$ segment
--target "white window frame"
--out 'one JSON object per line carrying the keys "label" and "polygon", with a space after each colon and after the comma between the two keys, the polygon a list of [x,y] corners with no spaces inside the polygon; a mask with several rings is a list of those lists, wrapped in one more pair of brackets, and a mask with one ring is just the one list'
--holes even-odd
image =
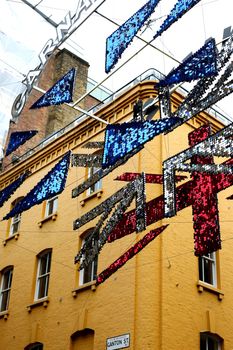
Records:
{"label": "white window frame", "polygon": [[[90,280],[89,278],[87,282],[86,280],[84,283],[84,279],[86,270],[88,267],[83,268],[79,273],[79,285],[83,285],[90,282],[95,281],[96,279],[98,264],[98,256],[96,256],[95,260],[90,263],[91,265],[91,269]],[[82,242],[82,246],[84,245],[85,241],[88,237],[88,233],[85,238],[84,238]],[[82,258],[80,262],[82,263]]]}
{"label": "white window frame", "polygon": [[[52,215],[56,213],[57,212],[58,202],[58,196],[55,196],[51,198],[46,201],[45,213],[45,217],[51,216]],[[52,208],[51,213],[49,213],[51,206]]]}
{"label": "white window frame", "polygon": [[[91,195],[91,194],[96,192],[100,190],[102,187],[102,179],[101,179],[87,189],[87,195]],[[101,169],[98,167],[91,167],[89,168],[88,169],[88,178],[89,178],[93,175],[99,170]]]}
{"label": "white window frame", "polygon": [[[13,268],[11,267],[3,270],[1,274],[0,294],[0,312],[3,312],[8,310],[10,297],[11,288],[13,273]],[[5,308],[3,310],[3,297],[4,293],[7,294],[7,299]],[[5,285],[6,276],[9,272],[8,282],[7,286],[3,290],[4,283]]]}
{"label": "white window frame", "polygon": [[[48,291],[50,275],[51,265],[51,259],[52,251],[50,250],[48,251],[47,251],[38,255],[38,262],[37,273],[36,282],[35,295],[34,300],[39,300],[44,298],[48,296]],[[41,274],[40,270],[41,268],[41,264],[42,260],[46,255],[46,270],[45,272]],[[42,280],[45,278],[45,286],[43,296],[39,296],[40,288],[40,284]]]}
{"label": "white window frame", "polygon": [[206,345],[205,343],[205,349],[200,349],[203,350],[213,350],[211,349],[209,348],[208,341],[210,339],[214,341],[215,342],[214,346],[215,344],[215,348],[214,350],[222,350],[222,342],[219,337],[216,336],[211,334],[205,333],[201,333],[201,339],[205,341]]}
{"label": "white window frame", "polygon": [[[216,252],[213,252],[206,255],[199,257],[199,280],[200,280],[205,283],[211,285],[215,287],[217,287],[217,265],[216,256]],[[212,283],[211,283],[207,281],[207,277],[205,275],[205,269],[204,265],[206,260],[210,264],[212,279]],[[202,276],[200,275],[200,271],[201,269]]]}
{"label": "white window frame", "polygon": [[[19,232],[19,230],[21,219],[21,213],[18,213],[20,214],[16,214],[13,218],[12,216],[10,227],[9,235],[12,236]],[[15,228],[16,226],[16,230]]]}

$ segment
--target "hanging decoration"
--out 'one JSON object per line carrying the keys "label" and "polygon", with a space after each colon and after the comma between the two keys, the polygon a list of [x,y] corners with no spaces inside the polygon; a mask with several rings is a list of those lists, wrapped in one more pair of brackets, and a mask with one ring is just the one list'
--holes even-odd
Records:
{"label": "hanging decoration", "polygon": [[[157,184],[163,184],[163,175],[157,174],[147,174],[146,172],[145,177],[145,181],[146,183]],[[117,176],[118,177],[114,180],[123,181],[134,181],[137,177],[141,175],[140,173],[132,173],[126,172],[121,175]],[[180,175],[182,176],[175,176],[175,180],[176,182],[183,181],[181,180],[188,178],[185,176]]]}
{"label": "hanging decoration", "polygon": [[7,149],[6,150],[5,155],[7,156],[17,149],[19,147],[38,133],[38,131],[36,130],[31,130],[29,131],[25,131],[13,132],[11,133]]}
{"label": "hanging decoration", "polygon": [[65,155],[48,173],[45,177],[40,180],[37,184],[22,200],[17,203],[14,207],[2,220],[6,220],[29,209],[33,206],[41,203],[45,200],[49,199],[62,192],[65,186],[70,160],[70,151],[65,154]]}
{"label": "hanging decoration", "polygon": [[67,103],[72,102],[73,89],[74,85],[75,73],[75,69],[73,68],[60,79],[44,94],[30,107],[30,109],[34,109],[55,105],[59,105],[63,103]]}
{"label": "hanging decoration", "polygon": [[179,19],[193,7],[201,0],[178,0],[174,7],[157,32],[154,37],[154,39],[161,35],[164,31],[165,31],[174,23]]}
{"label": "hanging decoration", "polygon": [[102,283],[120,268],[124,265],[132,258],[148,245],[151,242],[168,227],[168,225],[164,225],[154,230],[152,230],[148,233],[139,241],[132,247],[122,255],[115,261],[106,269],[100,273],[97,277],[96,285],[98,285]]}
{"label": "hanging decoration", "polygon": [[115,169],[120,166],[127,162],[129,158],[130,158],[140,151],[142,148],[143,150],[143,146],[141,146],[131,152],[131,154],[128,154],[121,159],[116,162],[113,166],[109,166],[109,167],[105,169],[101,169],[96,172],[90,177],[81,184],[72,190],[72,198],[74,198],[78,196],[97,182],[106,176]]}
{"label": "hanging decoration", "polygon": [[0,207],[4,206],[3,205],[11,196],[21,185],[30,175],[30,173],[31,172],[27,171],[16,180],[2,190],[0,192]]}
{"label": "hanging decoration", "polygon": [[132,122],[120,124],[115,124],[107,125],[105,133],[105,144],[102,165],[103,168],[113,165],[120,159],[134,150],[143,145],[147,142],[151,140],[156,136],[162,133],[168,129],[179,121],[177,118],[169,118],[155,121],[136,122]]}
{"label": "hanging decoration", "polygon": [[[198,256],[206,255],[214,251],[221,249],[220,229],[219,225],[218,202],[217,195],[213,189],[213,180],[212,175],[207,173],[193,172],[192,175],[193,190],[192,194],[193,198],[192,210],[193,214],[194,240],[194,247],[195,255]],[[211,135],[210,125],[203,125],[203,126],[189,134],[189,144],[191,147],[204,140]],[[214,164],[213,156],[204,157],[196,156],[191,159],[191,164]]]}
{"label": "hanging decoration", "polygon": [[[227,68],[226,66],[232,55],[233,45],[233,34],[225,43],[225,45],[217,56],[216,65],[217,63],[217,70],[219,74],[216,77],[215,75],[201,79],[188,94],[185,99],[178,108],[171,116],[180,118],[180,122],[179,122],[167,131],[170,132],[183,123],[187,121],[202,111],[208,108],[212,105],[228,95],[233,92],[233,84],[227,83],[227,79],[229,78],[232,71],[232,63],[230,63]],[[220,73],[225,67],[225,71],[221,76]],[[217,81],[214,87],[211,88],[216,79]],[[204,99],[203,97],[207,91],[207,95]]]}
{"label": "hanging decoration", "polygon": [[102,161],[102,154],[72,154],[71,157],[71,166],[74,167],[74,166],[79,167],[101,167]]}
{"label": "hanging decoration", "polygon": [[164,79],[159,81],[156,85],[157,88],[162,87],[169,86],[173,84],[177,84],[181,82],[189,82],[193,80],[199,79],[217,74],[216,54],[217,54],[215,39],[211,38],[195,53],[186,59],[175,69],[170,72]]}
{"label": "hanging decoration", "polygon": [[114,32],[106,39],[106,51],[105,72],[108,74],[118,61],[122,54],[131,42],[137,33],[142,27],[146,20],[150,17],[153,12],[159,1],[160,0],[150,0]]}
{"label": "hanging decoration", "polygon": [[209,156],[232,157],[233,153],[233,146],[231,138],[229,137],[233,135],[233,124],[230,125],[222,129],[214,135],[210,136],[205,140],[182,152],[170,158],[163,162],[164,185],[165,211],[165,216],[170,217],[176,215],[175,192],[175,186],[174,175],[176,170],[183,171],[193,172],[194,171],[202,172],[206,172],[210,174],[224,173],[233,174],[233,167],[229,166],[210,164],[187,164],[183,163],[194,156],[202,156],[207,157]]}
{"label": "hanging decoration", "polygon": [[[109,243],[121,238],[134,232],[136,228],[136,217],[135,210],[132,210],[124,214],[123,218],[117,225],[112,232],[108,237],[108,241]],[[165,204],[164,199],[164,195],[155,198],[146,203],[145,209],[146,215],[146,225],[148,226],[156,222],[165,218],[164,208]],[[193,184],[192,180],[191,180],[176,188],[175,198],[176,206],[176,211],[179,211],[192,205],[193,205]],[[229,174],[222,173],[212,174],[213,186],[213,193],[218,193],[224,190],[233,185],[233,175]],[[233,159],[229,160],[222,164],[227,167],[233,166]]]}
{"label": "hanging decoration", "polygon": [[[88,265],[92,261],[93,261],[100,251],[107,240],[109,235],[117,224],[123,217],[123,215],[126,210],[130,205],[134,198],[136,199],[136,207],[135,211],[136,215],[136,232],[142,232],[146,227],[145,204],[146,199],[145,196],[145,181],[144,174],[140,174],[142,175],[131,182],[123,188],[102,203],[98,206],[78,219],[74,223],[74,229],[78,228],[90,221],[99,215],[103,214],[98,224],[98,226],[103,223],[103,215],[105,215],[105,212],[110,213],[111,209],[119,202],[119,203],[115,210],[107,222],[105,226],[102,231],[98,233],[98,239],[94,247],[90,250],[88,250],[90,241],[92,240],[95,235],[96,238],[96,231],[95,229],[88,241],[87,245],[83,247],[76,257],[75,262],[81,261],[80,268],[81,269]],[[104,216],[104,220],[106,220],[107,216]]]}

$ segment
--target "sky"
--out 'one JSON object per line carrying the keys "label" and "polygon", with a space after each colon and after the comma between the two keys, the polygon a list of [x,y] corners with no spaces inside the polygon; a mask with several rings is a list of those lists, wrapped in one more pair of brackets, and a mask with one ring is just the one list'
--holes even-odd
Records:
{"label": "sky", "polygon": [[[221,42],[224,28],[231,26],[233,6],[232,0],[202,0],[171,27],[160,37],[153,41],[154,48],[147,46],[136,54],[145,44],[139,39],[135,38],[116,65],[116,69],[121,67],[116,73],[105,75],[105,48],[106,38],[118,27],[110,21],[122,24],[135,12],[146,3],[146,0],[106,0],[97,11],[101,14],[94,13],[84,22],[66,42],[63,46],[90,63],[89,76],[97,82],[106,81],[102,84],[112,91],[115,91],[148,69],[155,68],[165,74],[178,65],[177,60],[181,61],[191,52],[197,51],[209,37],[214,37],[217,43]],[[0,139],[5,137],[11,115],[12,102],[23,88],[22,81],[26,74],[37,66],[39,53],[49,38],[56,38],[55,28],[44,20],[41,16],[20,0],[0,0],[0,103]],[[68,0],[64,1],[50,0],[27,0],[32,4],[49,17],[58,24],[69,11],[74,15],[80,0]],[[142,28],[138,35],[145,40],[150,41],[174,5],[178,0],[160,0],[147,25]],[[219,110],[228,117],[232,117],[231,106],[233,99],[232,94],[218,103]],[[193,85],[185,84],[185,88],[189,89]],[[221,43],[217,46],[221,50]]]}

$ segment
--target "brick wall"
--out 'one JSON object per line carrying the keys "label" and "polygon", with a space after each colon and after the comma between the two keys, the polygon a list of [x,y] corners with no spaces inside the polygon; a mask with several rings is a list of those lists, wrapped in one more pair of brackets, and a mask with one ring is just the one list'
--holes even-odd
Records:
{"label": "brick wall", "polygon": [[[38,134],[28,141],[17,150],[12,153],[15,155],[20,156],[40,143],[44,138],[66,126],[68,124],[72,122],[80,113],[65,105],[53,106],[30,110],[30,106],[43,94],[33,89],[30,94],[24,108],[17,121],[15,122],[10,121],[6,144],[8,144],[11,133],[16,131],[39,130]],[[57,52],[51,56],[39,78],[37,86],[46,91],[73,67],[76,68],[76,80],[74,86],[73,102],[86,93],[86,88],[89,64],[84,60],[78,57],[67,50],[65,49]],[[79,106],[84,109],[89,109],[98,102],[90,96],[89,96],[80,102]],[[12,154],[7,157],[5,157],[3,162],[4,168],[9,166],[12,160]]]}

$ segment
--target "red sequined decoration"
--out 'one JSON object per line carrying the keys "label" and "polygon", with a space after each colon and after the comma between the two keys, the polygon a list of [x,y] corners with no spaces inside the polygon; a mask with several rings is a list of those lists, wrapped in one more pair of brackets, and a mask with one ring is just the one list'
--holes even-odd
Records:
{"label": "red sequined decoration", "polygon": [[122,255],[116,260],[106,269],[97,276],[97,280],[96,284],[98,285],[102,283],[120,268],[125,264],[138,253],[161,233],[165,230],[164,229],[169,225],[165,225],[153,230],[152,230],[148,233],[139,241],[132,247]]}
{"label": "red sequined decoration", "polygon": [[[108,242],[112,242],[125,236],[132,233],[136,230],[136,221],[135,210],[128,211],[130,212],[125,213],[123,218],[114,229],[111,234],[108,238]],[[164,199],[162,194],[161,196],[157,197],[146,203],[146,220],[147,226],[155,222],[164,218]],[[177,212],[193,204],[193,181],[191,180],[180,186],[176,188],[176,208]],[[233,175],[227,174],[216,174],[212,175],[213,193],[217,194],[219,192],[233,185]],[[233,165],[233,158],[223,163],[225,165]]]}
{"label": "red sequined decoration", "polygon": [[[198,256],[206,255],[221,248],[221,244],[219,223],[218,206],[217,195],[213,188],[213,175],[205,173],[195,172],[192,173],[193,185],[192,193],[193,201],[192,207],[194,228],[194,245],[195,255]],[[211,130],[210,125],[203,125],[203,126],[189,134],[189,144],[191,147],[204,140],[211,135]],[[214,164],[214,160],[213,157],[206,157],[194,156],[191,161],[192,164]]]}
{"label": "red sequined decoration", "polygon": [[[146,183],[161,184],[163,184],[163,175],[157,174],[145,174],[145,177]],[[133,181],[142,174],[138,173],[132,173],[126,172],[116,178],[115,180],[122,181]],[[175,176],[176,183],[188,177],[184,176]]]}

